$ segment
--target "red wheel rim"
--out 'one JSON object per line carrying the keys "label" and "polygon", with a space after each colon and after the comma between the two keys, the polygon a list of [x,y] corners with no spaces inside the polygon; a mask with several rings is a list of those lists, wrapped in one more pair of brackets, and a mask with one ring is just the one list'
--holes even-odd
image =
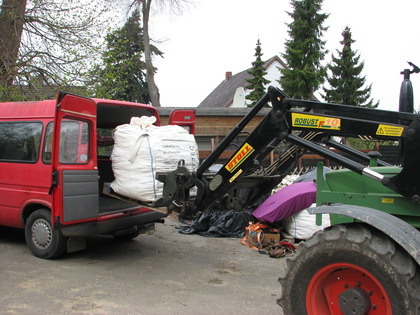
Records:
{"label": "red wheel rim", "polygon": [[392,315],[391,304],[388,296],[385,290],[378,280],[371,274],[364,269],[352,264],[344,263],[336,263],[327,266],[319,270],[310,281],[306,295],[306,303],[308,315],[344,314],[340,311],[339,296],[345,291],[350,288],[356,287],[364,290],[369,298],[371,306],[366,314],[371,315],[375,314],[386,315]]}

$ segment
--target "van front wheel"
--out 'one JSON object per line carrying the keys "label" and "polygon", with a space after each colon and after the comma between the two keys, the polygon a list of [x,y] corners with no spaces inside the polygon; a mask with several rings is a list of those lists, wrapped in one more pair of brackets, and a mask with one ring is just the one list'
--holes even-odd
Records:
{"label": "van front wheel", "polygon": [[53,228],[51,222],[51,215],[49,211],[45,209],[40,209],[33,212],[28,218],[25,225],[25,237],[27,245],[33,254],[38,257],[46,259],[58,257],[66,251],[66,244],[67,238],[62,235],[61,231]]}

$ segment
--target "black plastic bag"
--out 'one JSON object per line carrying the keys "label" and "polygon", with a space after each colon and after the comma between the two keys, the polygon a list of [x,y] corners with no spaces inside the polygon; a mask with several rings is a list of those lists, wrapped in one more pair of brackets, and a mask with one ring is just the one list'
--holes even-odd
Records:
{"label": "black plastic bag", "polygon": [[233,237],[242,238],[245,234],[245,229],[249,224],[250,220],[254,223],[255,219],[249,211],[239,211],[207,210],[195,219],[191,221],[190,225],[181,227],[179,232],[183,234],[194,234],[196,233],[202,236],[209,237]]}

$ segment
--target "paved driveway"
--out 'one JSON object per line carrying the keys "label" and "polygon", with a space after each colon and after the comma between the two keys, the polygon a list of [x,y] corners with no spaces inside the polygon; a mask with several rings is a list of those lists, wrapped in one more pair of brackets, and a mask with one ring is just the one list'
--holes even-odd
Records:
{"label": "paved driveway", "polygon": [[191,314],[283,314],[276,300],[281,289],[276,277],[283,265],[282,259],[274,259],[256,252],[240,244],[240,239],[207,238],[196,235],[181,235],[175,228],[176,222],[168,218],[166,223],[157,225],[157,231],[150,235],[141,235],[133,241],[120,242],[108,237],[99,237],[88,240],[88,249],[68,255],[56,260],[42,260],[31,255],[24,242],[23,232],[0,228],[0,314]]}

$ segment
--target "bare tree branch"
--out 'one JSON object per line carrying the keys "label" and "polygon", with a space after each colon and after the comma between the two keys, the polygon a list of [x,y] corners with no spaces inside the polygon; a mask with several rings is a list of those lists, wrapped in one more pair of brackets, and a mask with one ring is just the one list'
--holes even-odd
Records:
{"label": "bare tree branch", "polygon": [[[146,73],[146,77],[148,85],[151,102],[154,107],[161,107],[160,100],[159,90],[155,82],[154,77],[157,69],[153,66],[152,57],[151,41],[150,36],[149,27],[149,23],[152,7],[152,0],[130,0],[129,9],[138,8],[142,15],[143,36],[144,44],[143,42],[145,53]],[[163,9],[165,6],[169,7],[170,11],[180,13],[182,10],[182,4],[191,3],[191,1],[187,0],[154,0],[154,2],[159,9]]]}
{"label": "bare tree branch", "polygon": [[[34,76],[45,77],[45,81],[64,86],[70,83],[79,84],[85,80],[84,73],[88,71],[93,60],[100,55],[100,45],[107,28],[105,13],[108,12],[110,0],[75,0],[71,1],[53,0],[4,0],[0,7],[0,96],[17,84],[29,85],[31,80]],[[19,10],[15,3],[25,3],[25,8]],[[6,18],[9,18],[9,24],[5,23]]]}

